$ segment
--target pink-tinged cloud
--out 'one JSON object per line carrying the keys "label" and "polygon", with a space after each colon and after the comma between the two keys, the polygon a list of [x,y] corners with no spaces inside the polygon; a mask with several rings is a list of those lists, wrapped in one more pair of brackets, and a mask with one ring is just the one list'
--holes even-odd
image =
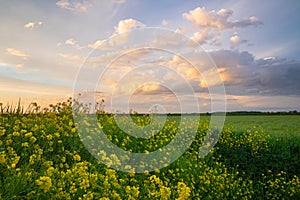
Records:
{"label": "pink-tinged cloud", "polygon": [[139,27],[143,27],[146,25],[142,23],[141,22],[130,18],[131,19],[127,19],[119,21],[118,25],[115,28],[115,32],[116,34],[120,34],[131,30],[134,28]]}
{"label": "pink-tinged cloud", "polygon": [[19,50],[12,48],[8,48],[6,49],[7,53],[9,53],[11,55],[15,56],[22,57],[26,58],[30,56],[26,53],[20,50]]}
{"label": "pink-tinged cloud", "polygon": [[228,9],[221,9],[217,12],[214,10],[208,12],[204,7],[201,8],[199,7],[192,10],[188,12],[190,13],[185,13],[184,12],[183,17],[189,21],[193,22],[194,26],[198,28],[209,28],[222,30],[223,29],[228,29],[246,27],[252,25],[259,25],[263,23],[257,18],[253,16],[239,20],[234,21],[230,21],[229,18],[233,15],[233,11]]}
{"label": "pink-tinged cloud", "polygon": [[262,23],[257,17],[253,16],[246,18],[233,21],[229,20],[233,14],[232,10],[222,8],[217,12],[214,10],[210,11],[206,11],[205,7],[198,7],[192,10],[187,13],[183,13],[183,18],[193,23],[192,28],[195,29],[200,29],[200,31],[195,32],[192,39],[201,44],[205,43],[210,40],[213,40],[215,37],[216,32],[217,32],[239,28],[244,28],[244,27],[261,25]]}

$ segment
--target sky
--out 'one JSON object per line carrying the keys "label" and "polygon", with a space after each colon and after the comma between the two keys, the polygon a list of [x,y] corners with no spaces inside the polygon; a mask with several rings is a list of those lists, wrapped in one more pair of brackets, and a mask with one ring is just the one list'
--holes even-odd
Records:
{"label": "sky", "polygon": [[261,111],[279,111],[300,110],[300,12],[300,2],[296,0],[277,0],[271,1],[251,0],[203,0],[199,1],[191,0],[182,1],[176,0],[60,0],[38,1],[29,0],[19,1],[14,0],[6,1],[0,0],[0,103],[16,104],[20,98],[24,106],[34,101],[43,106],[65,100],[70,97],[78,97],[86,101],[104,99],[107,111],[126,112],[131,109],[141,112],[157,110],[161,112],[207,112],[223,110],[224,106],[220,101],[226,100],[226,111],[250,110]]}

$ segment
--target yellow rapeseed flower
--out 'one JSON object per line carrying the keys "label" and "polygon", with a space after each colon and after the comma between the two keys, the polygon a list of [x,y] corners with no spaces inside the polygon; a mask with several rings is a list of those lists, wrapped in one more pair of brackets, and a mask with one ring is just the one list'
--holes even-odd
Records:
{"label": "yellow rapeseed flower", "polygon": [[4,151],[3,150],[0,154],[0,164],[4,164],[5,166],[6,162],[6,155]]}
{"label": "yellow rapeseed flower", "polygon": [[13,132],[13,136],[17,137],[21,135],[20,134],[19,132]]}
{"label": "yellow rapeseed flower", "polygon": [[22,147],[29,147],[29,143],[28,142],[24,142],[23,144],[22,142]]}
{"label": "yellow rapeseed flower", "polygon": [[25,138],[28,138],[32,136],[32,132],[27,133],[25,134]]}
{"label": "yellow rapeseed flower", "polygon": [[77,154],[73,156],[73,159],[76,161],[80,161],[81,159],[80,155]]}
{"label": "yellow rapeseed flower", "polygon": [[41,186],[39,187],[45,191],[43,192],[48,192],[52,186],[52,181],[50,177],[46,176],[41,176],[40,178],[36,180],[36,184],[39,186]]}
{"label": "yellow rapeseed flower", "polygon": [[187,186],[186,185],[184,182],[178,182],[178,191],[177,189],[178,195],[178,200],[184,200],[189,198],[191,189]]}

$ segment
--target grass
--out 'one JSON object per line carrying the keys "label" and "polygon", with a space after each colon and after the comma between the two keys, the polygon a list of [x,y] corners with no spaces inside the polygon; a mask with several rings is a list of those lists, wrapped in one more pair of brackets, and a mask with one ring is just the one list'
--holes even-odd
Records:
{"label": "grass", "polygon": [[[136,173],[119,171],[105,165],[101,162],[110,163],[111,166],[117,166],[123,161],[121,156],[99,152],[99,160],[95,159],[85,147],[79,137],[79,131],[74,121],[71,107],[72,101],[55,104],[42,111],[37,105],[32,105],[27,113],[20,108],[5,107],[1,105],[0,122],[0,199],[7,199],[171,199],[300,199],[300,153],[299,116],[228,116],[222,133],[214,149],[204,158],[198,158],[198,152],[208,128],[209,118],[202,117],[199,125],[194,116],[190,116],[186,124],[180,125],[178,116],[169,116],[166,123],[155,136],[148,139],[137,139],[125,133],[117,126],[113,115],[106,114],[99,114],[97,119],[108,139],[116,145],[128,151],[137,152],[144,152],[156,150],[171,142],[172,138],[176,136],[179,126],[183,126],[186,133],[196,126],[197,130],[196,136],[192,143],[182,156],[170,165],[152,172]],[[149,116],[133,115],[134,121],[141,127],[149,123]],[[92,140],[91,146],[96,148],[100,141]],[[93,131],[92,127],[86,126],[87,130]],[[85,139],[89,138],[80,136]]]}
{"label": "grass", "polygon": [[259,129],[263,129],[266,133],[271,135],[274,136],[288,136],[288,137],[292,134],[296,135],[300,135],[300,115],[252,115],[246,116],[240,115],[242,116],[227,116],[226,119],[225,126],[227,126],[231,127],[233,131],[238,132],[243,132],[247,129],[250,129],[254,127],[254,126]]}

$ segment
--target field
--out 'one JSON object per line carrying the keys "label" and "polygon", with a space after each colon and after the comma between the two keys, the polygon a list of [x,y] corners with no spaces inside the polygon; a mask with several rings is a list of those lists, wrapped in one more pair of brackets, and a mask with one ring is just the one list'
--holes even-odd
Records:
{"label": "field", "polygon": [[248,115],[244,116],[242,115],[240,116],[227,116],[225,125],[230,126],[231,126],[232,130],[236,132],[242,132],[247,129],[254,127],[263,129],[266,133],[271,135],[274,136],[285,136],[296,135],[300,136],[300,116],[298,115],[254,115],[250,116]]}
{"label": "field", "polygon": [[[300,199],[300,115],[268,116],[227,116],[225,125],[216,145],[205,158],[199,158],[198,153],[208,129],[209,116],[201,116],[199,125],[197,121],[197,116],[189,116],[185,124],[179,124],[179,117],[174,115],[168,116],[163,128],[154,136],[147,139],[141,138],[137,139],[124,133],[118,128],[113,115],[99,113],[97,119],[101,128],[106,134],[108,139],[116,145],[129,152],[136,152],[145,153],[155,151],[170,143],[175,136],[180,126],[184,126],[186,134],[196,126],[197,133],[190,146],[180,158],[168,166],[154,171],[146,171],[142,173],[134,173],[134,168],[126,172],[115,170],[113,166],[120,166],[124,159],[119,156],[101,151],[96,152],[100,159],[95,159],[84,146],[74,122],[71,107],[71,101],[51,106],[47,109],[42,110],[36,105],[32,105],[26,114],[19,108],[13,109],[1,105],[0,122],[0,198],[5,199],[284,199]],[[132,120],[141,126],[149,124],[149,116],[143,115],[134,115]],[[85,139],[91,139],[90,151],[98,150],[95,138],[80,136]],[[183,136],[181,141],[188,140]],[[101,162],[109,163],[109,167]]]}

